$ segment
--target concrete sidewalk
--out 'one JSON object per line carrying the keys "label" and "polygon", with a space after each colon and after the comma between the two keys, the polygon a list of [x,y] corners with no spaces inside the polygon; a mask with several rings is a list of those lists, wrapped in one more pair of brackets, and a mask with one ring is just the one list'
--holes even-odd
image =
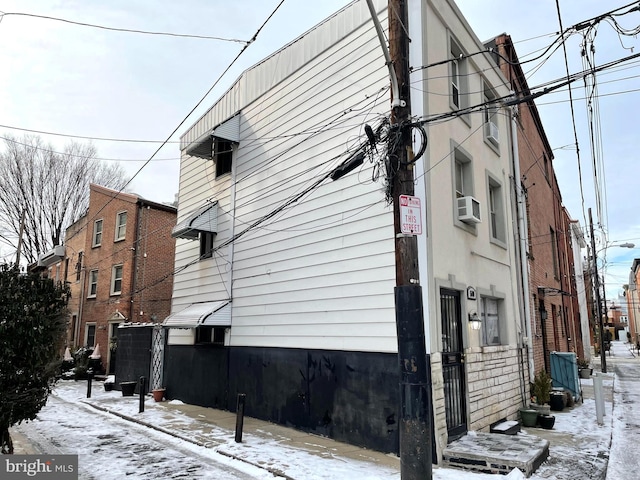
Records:
{"label": "concrete sidewalk", "polygon": [[[139,413],[139,397],[123,397],[120,391],[105,392],[101,382],[93,381],[91,398],[86,399],[86,382],[65,381],[57,386],[54,394],[62,400],[80,403],[201,446],[214,449],[218,453],[246,462],[288,479],[303,480],[304,476],[291,477],[286,470],[292,456],[309,455],[327,460],[327,469],[346,460],[365,462],[389,478],[400,478],[400,461],[397,456],[369,450],[257,419],[244,417],[243,443],[234,442],[236,415],[231,412],[185,404],[178,401],[155,402],[149,395],[145,400],[145,412]],[[606,406],[605,426],[595,426],[595,403],[593,399],[593,379],[581,381],[585,401],[561,412],[553,412],[556,416],[556,425],[553,430],[527,428],[524,434],[542,437],[550,442],[550,458],[534,473],[533,478],[605,478],[612,425],[613,376],[608,376],[604,381]],[[580,451],[587,451],[591,458],[582,477],[566,476],[567,471],[582,472],[585,466],[575,458]],[[16,434],[16,453],[30,453],[28,439]],[[434,466],[434,478],[442,478],[437,471],[451,470]],[[599,368],[599,358],[594,358],[594,374]],[[474,477],[461,471],[458,478]],[[584,423],[584,428],[576,430],[576,423]]]}

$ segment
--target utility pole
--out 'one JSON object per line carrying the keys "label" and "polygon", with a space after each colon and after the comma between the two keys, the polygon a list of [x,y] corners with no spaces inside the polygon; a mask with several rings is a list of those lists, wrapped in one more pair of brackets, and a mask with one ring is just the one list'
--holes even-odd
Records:
{"label": "utility pole", "polygon": [[591,241],[591,246],[593,254],[593,271],[594,279],[593,279],[595,295],[596,310],[598,318],[599,340],[601,367],[602,373],[607,373],[606,358],[604,347],[604,338],[603,317],[600,293],[600,283],[597,265],[597,253],[595,247],[595,243],[594,232],[591,207],[588,209]]}
{"label": "utility pole", "polygon": [[407,0],[388,0],[389,50],[399,89],[401,102],[392,103],[390,138],[388,151],[391,168],[389,172],[392,191],[394,220],[396,272],[395,303],[401,395],[401,416],[399,425],[401,472],[402,480],[428,480],[432,478],[431,426],[430,422],[431,388],[428,381],[422,291],[419,281],[417,236],[401,233],[400,195],[414,196],[413,156],[410,124],[409,41],[407,30],[408,22]]}

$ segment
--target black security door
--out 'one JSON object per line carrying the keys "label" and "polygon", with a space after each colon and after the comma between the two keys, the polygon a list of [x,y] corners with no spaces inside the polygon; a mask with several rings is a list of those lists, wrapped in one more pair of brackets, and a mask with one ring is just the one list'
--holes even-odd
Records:
{"label": "black security door", "polygon": [[444,386],[445,408],[449,442],[467,433],[466,404],[466,391],[464,377],[464,361],[460,296],[459,291],[441,289],[440,295],[441,301],[442,335],[442,355]]}

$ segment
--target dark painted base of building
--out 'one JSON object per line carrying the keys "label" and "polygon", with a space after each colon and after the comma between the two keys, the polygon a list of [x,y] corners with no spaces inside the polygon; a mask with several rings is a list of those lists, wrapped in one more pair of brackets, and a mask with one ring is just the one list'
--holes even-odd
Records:
{"label": "dark painted base of building", "polygon": [[344,442],[384,452],[398,453],[399,371],[397,354],[291,349],[238,347],[195,346],[167,346],[165,351],[164,376],[167,398],[181,400],[187,403],[235,411],[237,394],[246,394],[245,415],[329,437]]}

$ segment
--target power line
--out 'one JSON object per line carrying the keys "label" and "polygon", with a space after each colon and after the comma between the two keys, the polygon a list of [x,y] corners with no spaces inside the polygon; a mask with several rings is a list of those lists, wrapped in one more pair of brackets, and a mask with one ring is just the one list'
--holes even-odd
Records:
{"label": "power line", "polygon": [[[153,159],[159,152],[169,141],[183,125],[193,113],[204,101],[224,76],[232,67],[240,57],[247,49],[251,43],[255,41],[258,35],[284,2],[284,0],[281,0],[272,12],[257,30],[249,42],[245,45],[231,62],[212,84],[211,86],[194,106],[179,123],[145,163],[139,168],[125,185],[96,213],[92,219],[88,219],[87,225],[94,219],[128,186]],[[79,229],[72,237],[78,234],[83,229]]]}
{"label": "power line", "polygon": [[113,27],[76,21],[57,17],[19,12],[0,12],[0,21],[7,16],[18,16],[56,21],[80,26],[100,29],[104,30],[157,36],[164,36],[195,39],[212,40],[245,44],[247,47],[253,40],[248,41],[230,38],[191,34],[184,34],[168,32],[148,31],[144,30]]}

